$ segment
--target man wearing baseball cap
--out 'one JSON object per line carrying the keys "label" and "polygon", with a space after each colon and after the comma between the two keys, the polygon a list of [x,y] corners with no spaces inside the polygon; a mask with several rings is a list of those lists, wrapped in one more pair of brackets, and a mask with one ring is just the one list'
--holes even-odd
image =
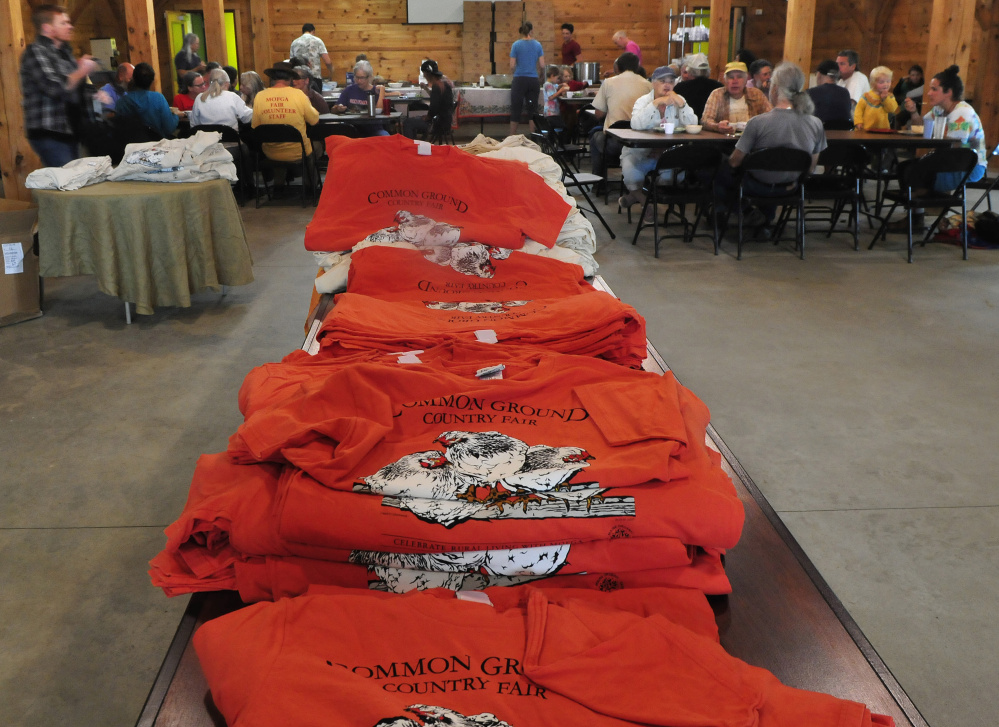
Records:
{"label": "man wearing baseball cap", "polygon": [[722,88],[723,84],[710,77],[710,65],[706,56],[702,53],[688,55],[680,68],[684,78],[674,89],[677,94],[684,97],[697,117],[702,116],[707,99],[715,89]]}
{"label": "man wearing baseball cap", "polygon": [[852,122],[851,99],[848,91],[836,83],[839,77],[839,68],[837,62],[833,60],[824,60],[819,65],[815,75],[815,85],[807,91],[812,99],[815,106],[814,115],[818,117],[824,124],[831,121],[841,121]]}
{"label": "man wearing baseball cap", "polygon": [[[650,77],[652,90],[635,101],[631,116],[631,128],[638,130],[650,130],[660,127],[665,121],[679,127],[696,124],[697,118],[684,98],[673,90],[677,79],[675,70],[669,66],[660,66],[654,70]],[[619,206],[624,207],[644,203],[645,197],[641,189],[646,174],[654,169],[662,149],[626,148],[621,152],[622,177],[627,193],[619,199]],[[648,207],[647,214],[653,210]]]}
{"label": "man wearing baseball cap", "polygon": [[736,123],[745,122],[753,117],[771,110],[771,103],[759,89],[746,87],[749,73],[744,62],[735,61],[727,64],[725,68],[725,85],[711,93],[706,103],[702,117],[702,124],[709,130],[727,133],[733,131]]}

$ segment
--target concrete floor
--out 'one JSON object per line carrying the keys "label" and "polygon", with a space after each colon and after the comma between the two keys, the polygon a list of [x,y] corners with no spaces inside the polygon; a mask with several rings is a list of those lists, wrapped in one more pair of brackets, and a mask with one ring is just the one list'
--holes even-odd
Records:
{"label": "concrete floor", "polygon": [[[999,633],[988,614],[999,598],[999,446],[999,379],[992,370],[999,360],[999,252],[973,251],[965,263],[956,248],[931,244],[908,266],[898,236],[873,251],[854,252],[846,235],[809,236],[809,258],[801,262],[788,249],[755,242],[737,263],[729,241],[720,257],[711,255],[709,240],[664,243],[659,260],[652,256],[651,230],[632,247],[632,229],[612,204],[605,212],[620,236],[612,242],[597,224],[601,272],[617,293],[647,316],[649,336],[682,381],[709,404],[717,427],[931,724],[993,727],[999,720]],[[255,262],[256,283],[219,294],[199,293],[190,309],[163,309],[126,327],[121,302],[100,293],[91,277],[48,280],[45,317],[0,330],[0,484],[0,725],[125,727],[134,724],[187,600],[166,598],[149,584],[145,564],[164,544],[162,529],[181,511],[197,454],[222,450],[239,421],[235,393],[249,368],[278,358],[300,344],[314,267],[301,242],[313,209],[285,206],[243,210]]]}

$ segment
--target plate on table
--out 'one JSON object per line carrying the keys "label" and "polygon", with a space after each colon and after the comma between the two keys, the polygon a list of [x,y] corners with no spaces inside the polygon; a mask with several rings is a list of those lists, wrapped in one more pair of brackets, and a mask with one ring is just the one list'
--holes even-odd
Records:
{"label": "plate on table", "polygon": [[906,129],[900,130],[897,132],[902,135],[913,136],[923,136],[923,131],[916,131]]}

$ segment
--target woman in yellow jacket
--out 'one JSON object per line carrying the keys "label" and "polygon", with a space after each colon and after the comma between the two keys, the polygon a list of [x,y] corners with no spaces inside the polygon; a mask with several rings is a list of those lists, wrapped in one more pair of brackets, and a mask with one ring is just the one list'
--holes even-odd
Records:
{"label": "woman in yellow jacket", "polygon": [[898,103],[891,91],[892,71],[884,66],[878,66],[870,72],[871,89],[863,95],[857,103],[854,113],[854,120],[855,128],[859,130],[887,130],[891,128],[888,114],[894,114],[898,108]]}

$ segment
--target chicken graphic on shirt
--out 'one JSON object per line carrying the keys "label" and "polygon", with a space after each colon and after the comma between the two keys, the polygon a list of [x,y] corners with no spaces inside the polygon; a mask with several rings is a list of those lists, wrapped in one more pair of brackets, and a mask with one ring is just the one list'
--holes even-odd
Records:
{"label": "chicken graphic on shirt", "polygon": [[486,313],[499,314],[508,312],[512,308],[526,306],[531,301],[521,300],[513,301],[468,302],[446,301],[423,301],[426,308],[434,310],[451,310],[466,313],[482,314]]}
{"label": "chicken graphic on shirt", "polygon": [[403,710],[413,715],[412,717],[402,716],[383,719],[371,727],[435,727],[447,725],[451,727],[513,727],[509,724],[490,713],[483,713],[467,716],[445,707],[415,704],[408,707]]}
{"label": "chicken graphic on shirt", "polygon": [[354,491],[383,495],[383,505],[409,510],[421,519],[450,527],[469,519],[575,517],[595,517],[634,514],[634,500],[629,497],[606,498],[597,482],[571,483],[573,476],[587,467],[593,458],[584,448],[528,444],[517,438],[498,432],[447,431],[434,441],[443,447],[443,452],[428,450],[404,456],[354,483]]}
{"label": "chicken graphic on shirt", "polygon": [[407,243],[420,250],[427,259],[439,265],[449,266],[462,274],[490,279],[495,273],[494,260],[504,260],[511,254],[509,249],[495,247],[472,241],[460,242],[461,228],[446,222],[439,222],[429,217],[402,210],[396,213],[393,226],[381,229],[368,235],[366,241],[386,244]]}

